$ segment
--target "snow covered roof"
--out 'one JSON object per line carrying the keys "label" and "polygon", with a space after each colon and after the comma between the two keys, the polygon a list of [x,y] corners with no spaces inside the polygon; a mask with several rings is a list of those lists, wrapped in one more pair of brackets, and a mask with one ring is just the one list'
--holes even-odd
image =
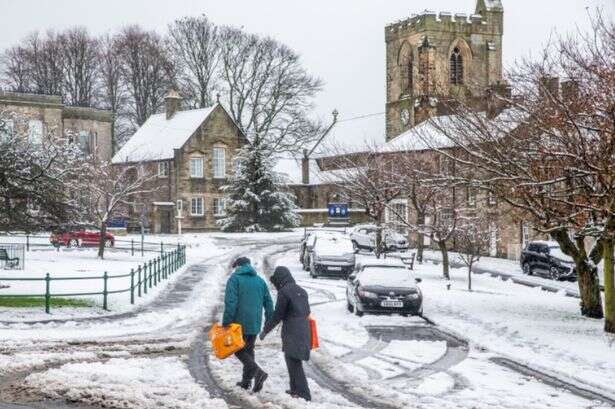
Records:
{"label": "snow covered roof", "polygon": [[176,112],[168,121],[165,113],[151,115],[147,120],[113,157],[112,163],[122,163],[171,159],[174,157],[174,149],[180,149],[218,105],[200,109],[181,111]]}
{"label": "snow covered roof", "polygon": [[[401,134],[380,147],[380,151],[384,153],[410,151],[417,151],[433,149],[441,149],[453,147],[454,145],[442,129],[454,129],[459,120],[456,115],[448,115],[446,116],[439,116],[423,122]],[[522,115],[514,109],[507,109],[503,111],[494,119],[494,131],[500,132],[513,129],[518,125]],[[485,112],[476,113],[479,120],[488,123]]]}

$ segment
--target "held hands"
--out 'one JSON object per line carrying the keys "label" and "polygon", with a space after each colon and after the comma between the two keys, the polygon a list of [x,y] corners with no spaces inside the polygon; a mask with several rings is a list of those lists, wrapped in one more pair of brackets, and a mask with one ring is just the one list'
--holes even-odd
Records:
{"label": "held hands", "polygon": [[262,342],[264,340],[267,334],[265,331],[263,331],[259,334],[259,338]]}

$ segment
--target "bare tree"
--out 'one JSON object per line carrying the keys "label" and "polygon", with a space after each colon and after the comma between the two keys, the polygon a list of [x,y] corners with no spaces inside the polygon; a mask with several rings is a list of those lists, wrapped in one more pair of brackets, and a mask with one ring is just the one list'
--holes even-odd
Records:
{"label": "bare tree", "polygon": [[210,106],[215,102],[214,93],[219,79],[217,71],[220,55],[220,44],[218,36],[218,28],[208,20],[204,14],[198,17],[186,17],[177,20],[168,26],[167,46],[177,72],[177,79],[181,93],[191,106],[198,108]]}
{"label": "bare tree", "polygon": [[173,68],[167,53],[158,34],[154,32],[148,32],[137,26],[130,26],[125,28],[119,33],[117,40],[122,62],[122,76],[130,97],[127,108],[128,114],[135,125],[140,126],[153,114],[163,107],[164,97],[173,83]]}
{"label": "bare tree", "polygon": [[27,61],[28,54],[26,49],[22,45],[18,45],[5,50],[2,60],[2,79],[5,85],[11,90],[15,92],[32,92],[32,83],[30,70]]}
{"label": "bare tree", "polygon": [[464,216],[459,220],[454,237],[456,249],[461,260],[468,268],[468,290],[472,292],[472,269],[475,263],[479,261],[482,256],[487,253],[491,243],[492,233],[486,216],[475,213]]}
{"label": "bare tree", "polygon": [[277,152],[289,151],[294,153],[302,146],[316,139],[319,135],[320,125],[309,118],[309,113],[313,106],[313,99],[322,87],[322,82],[308,74],[301,64],[299,56],[288,47],[271,38],[262,38],[256,35],[248,34],[236,28],[225,27],[220,30],[221,56],[221,71],[222,85],[231,115],[242,131],[255,143],[265,137],[272,149]]}
{"label": "bare tree", "polygon": [[338,147],[332,157],[328,158],[327,165],[328,171],[321,176],[326,182],[336,186],[344,199],[353,201],[364,208],[368,216],[372,219],[376,226],[376,241],[374,250],[377,258],[380,258],[383,249],[382,232],[385,219],[385,212],[389,203],[399,196],[401,192],[399,184],[391,171],[392,162],[379,158],[377,146],[368,146],[362,153],[349,153]]}
{"label": "bare tree", "polygon": [[50,95],[63,95],[63,58],[62,45],[59,36],[53,31],[48,31],[44,37],[40,36],[38,33],[34,33],[26,38],[24,47],[26,51],[25,56],[26,58],[24,62],[28,68],[27,71],[30,75],[31,87],[32,92]]}
{"label": "bare tree", "polygon": [[98,57],[99,41],[90,36],[87,30],[82,27],[75,27],[68,30],[59,35],[59,40],[62,50],[63,91],[65,102],[70,105],[77,106],[89,107],[93,105],[97,87],[99,70],[97,68],[99,62]]}
{"label": "bare tree", "polygon": [[[459,167],[475,172],[471,177],[480,180],[481,185],[495,193],[499,200],[524,214],[536,229],[557,241],[565,253],[574,259],[579,280],[582,313],[588,317],[603,318],[602,302],[596,266],[605,254],[611,256],[610,244],[613,222],[613,176],[615,107],[613,89],[615,74],[614,30],[612,25],[599,20],[592,33],[559,41],[545,50],[541,59],[520,63],[510,75],[517,98],[498,98],[510,107],[494,119],[464,106],[461,102],[451,108],[456,114],[446,127],[440,125],[440,130],[462,155],[451,156]],[[605,328],[613,330],[613,298],[609,295]],[[553,72],[563,73],[572,80],[561,86]],[[469,182],[463,172],[456,177],[458,182]],[[593,247],[586,251],[587,238],[594,238]],[[612,274],[606,277],[612,282]]]}
{"label": "bare tree", "polygon": [[118,213],[127,208],[141,195],[151,193],[156,187],[150,187],[148,182],[155,178],[155,174],[147,172],[145,165],[141,164],[129,165],[114,165],[110,163],[91,162],[90,171],[91,182],[87,188],[87,195],[84,195],[85,204],[89,210],[90,217],[100,226],[100,237],[98,253],[99,258],[104,258],[105,246],[109,244],[106,240],[107,223]]}
{"label": "bare tree", "polygon": [[130,128],[126,112],[127,98],[128,98],[126,88],[122,76],[122,59],[117,39],[107,34],[99,40],[99,70],[100,84],[98,97],[102,108],[110,110],[113,114],[114,120],[113,137],[112,135],[113,152],[116,152],[129,135]]}

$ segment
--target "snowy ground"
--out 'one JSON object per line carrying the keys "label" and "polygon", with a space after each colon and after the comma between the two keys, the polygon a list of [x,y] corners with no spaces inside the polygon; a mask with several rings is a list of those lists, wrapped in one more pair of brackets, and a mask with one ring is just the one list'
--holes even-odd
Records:
{"label": "snowy ground", "polygon": [[[181,237],[163,236],[147,236],[146,252],[141,255],[140,251],[130,252],[126,243],[133,239],[137,248],[141,238],[136,236],[122,237],[123,243],[116,243],[125,249],[106,249],[104,260],[98,259],[96,248],[64,248],[56,249],[49,246],[46,237],[31,238],[32,250],[26,253],[25,270],[0,270],[0,283],[9,287],[0,289],[0,295],[45,295],[45,281],[3,281],[1,278],[44,278],[47,272],[52,279],[65,278],[79,278],[79,280],[60,280],[51,282],[50,289],[52,295],[61,297],[65,294],[96,292],[102,292],[104,287],[102,277],[105,271],[111,277],[108,281],[108,292],[130,289],[131,281],[130,276],[120,277],[112,277],[127,275],[133,268],[136,273],[138,267],[159,257],[159,244],[151,244],[164,242],[167,250],[174,249],[177,244],[185,244],[187,248],[186,256],[188,264],[202,260],[207,254],[215,254],[219,246],[209,234],[194,234]],[[42,319],[74,318],[87,316],[113,314],[129,311],[147,303],[172,282],[185,270],[182,268],[167,280],[163,280],[141,297],[135,296],[135,305],[130,305],[130,292],[108,295],[109,312],[102,310],[102,295],[92,296],[72,296],[68,298],[81,298],[90,301],[94,308],[54,307],[50,316],[39,308],[0,308],[0,321],[28,321]],[[23,237],[17,238],[2,236],[0,241],[23,241]],[[139,280],[135,272],[135,281]]]}
{"label": "snowy ground", "polygon": [[[148,307],[119,317],[34,324],[0,324],[0,409],[3,401],[25,404],[32,402],[77,402],[64,407],[171,408],[353,408],[357,407],[392,408],[612,408],[575,391],[559,388],[501,364],[501,358],[528,366],[587,389],[593,388],[615,397],[615,340],[602,334],[600,322],[579,318],[576,299],[521,286],[484,275],[474,276],[474,293],[466,291],[465,270],[453,270],[453,288],[448,292],[441,278],[440,267],[429,263],[416,266],[416,275],[424,279],[421,285],[425,298],[425,315],[439,325],[435,327],[421,319],[392,316],[354,316],[346,310],[344,280],[311,279],[298,265],[298,233],[274,235],[195,235],[186,240],[193,245],[190,266],[152,300]],[[237,359],[209,360],[209,347],[201,348],[205,327],[221,317],[220,303],[229,261],[239,254],[251,256],[259,271],[270,271],[273,264],[286,265],[308,291],[319,326],[321,345],[306,368],[314,401],[310,403],[291,399],[284,392],[288,387],[278,330],[257,346],[257,360],[271,374],[262,393],[255,395],[238,389],[235,384],[241,374]]]}

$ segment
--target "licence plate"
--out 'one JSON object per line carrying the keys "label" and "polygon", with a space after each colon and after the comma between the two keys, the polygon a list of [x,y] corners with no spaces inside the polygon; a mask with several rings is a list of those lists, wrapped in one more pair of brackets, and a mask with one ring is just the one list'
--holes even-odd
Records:
{"label": "licence plate", "polygon": [[382,301],[381,304],[382,307],[389,308],[402,308],[403,306],[403,302],[401,301]]}
{"label": "licence plate", "polygon": [[328,267],[328,270],[333,271],[342,271],[342,267]]}

